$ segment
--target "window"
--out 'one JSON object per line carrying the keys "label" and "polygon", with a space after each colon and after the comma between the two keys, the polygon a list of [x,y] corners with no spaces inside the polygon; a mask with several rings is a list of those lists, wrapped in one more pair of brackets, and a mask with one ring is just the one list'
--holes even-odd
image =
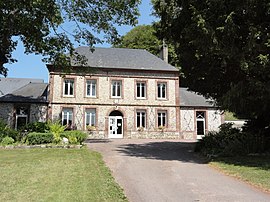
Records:
{"label": "window", "polygon": [[166,83],[158,83],[157,85],[157,89],[158,93],[157,91],[157,97],[160,98],[165,99],[166,97]]}
{"label": "window", "polygon": [[122,82],[120,81],[112,81],[111,88],[111,96],[114,98],[121,98],[121,96]]}
{"label": "window", "polygon": [[96,126],[96,109],[86,109],[85,114],[85,122],[86,126]]}
{"label": "window", "polygon": [[65,79],[64,82],[64,96],[73,96],[74,94],[74,80],[72,79]]}
{"label": "window", "polygon": [[137,128],[144,127],[142,128],[146,128],[146,111],[144,110],[138,110],[136,113],[136,124]]}
{"label": "window", "polygon": [[158,127],[163,126],[161,127],[166,127],[167,123],[167,115],[166,111],[158,111]]}
{"label": "window", "polygon": [[69,127],[72,126],[73,122],[73,109],[71,108],[63,108],[62,113],[62,125],[68,125]]}
{"label": "window", "polygon": [[86,96],[89,97],[96,97],[96,82],[97,84],[96,80],[87,80],[86,83]]}
{"label": "window", "polygon": [[136,85],[136,97],[139,98],[146,98],[146,83],[144,82],[137,82]]}
{"label": "window", "polygon": [[197,135],[205,135],[205,112],[203,111],[197,111],[196,114],[197,132]]}

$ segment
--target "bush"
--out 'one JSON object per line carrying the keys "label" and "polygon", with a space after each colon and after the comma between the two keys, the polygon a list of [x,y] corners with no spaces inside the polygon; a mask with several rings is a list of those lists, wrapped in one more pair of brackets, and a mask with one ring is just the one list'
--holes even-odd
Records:
{"label": "bush", "polygon": [[52,133],[40,133],[32,132],[27,135],[27,139],[25,140],[29,143],[28,144],[32,145],[39,144],[43,144],[52,143],[54,139],[54,137]]}
{"label": "bush", "polygon": [[0,120],[0,143],[3,139],[3,138],[7,137],[11,137],[12,139],[16,141],[20,141],[22,137],[20,133],[19,132],[15,130],[10,128],[3,120]]}
{"label": "bush", "polygon": [[62,126],[60,122],[61,121],[56,121],[58,122],[52,122],[48,123],[49,131],[53,134],[54,138],[54,143],[56,143],[56,144],[61,142],[61,138],[60,136],[62,132],[63,134],[64,130],[65,132],[66,126]]}
{"label": "bush", "polygon": [[1,142],[2,145],[9,145],[14,143],[14,139],[11,137],[10,137],[7,136],[3,138]]}
{"label": "bush", "polygon": [[81,131],[75,130],[71,131],[66,131],[61,134],[61,137],[65,137],[68,138],[70,143],[73,144],[82,144],[86,139],[87,138],[87,134]]}
{"label": "bush", "polygon": [[236,128],[232,128],[232,124],[225,123],[220,126],[220,131],[218,132],[210,132],[204,137],[196,144],[195,151],[201,152],[202,154],[207,155],[217,155],[224,156],[241,155],[249,153],[250,151],[249,145],[252,140],[252,136],[249,134],[241,132],[240,130]]}
{"label": "bush", "polygon": [[43,133],[49,130],[49,128],[47,122],[32,122],[34,123],[29,123],[22,128],[21,131],[34,132]]}

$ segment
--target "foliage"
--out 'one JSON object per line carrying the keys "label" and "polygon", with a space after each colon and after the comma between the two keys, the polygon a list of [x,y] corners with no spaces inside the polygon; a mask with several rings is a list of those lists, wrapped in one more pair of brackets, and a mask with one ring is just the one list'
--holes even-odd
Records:
{"label": "foliage", "polygon": [[22,128],[21,131],[34,132],[44,133],[45,132],[49,130],[49,128],[47,122],[32,122],[34,123],[29,123]]}
{"label": "foliage", "polygon": [[0,177],[1,181],[0,186],[0,195],[1,201],[87,201],[97,201],[116,202],[127,201],[123,191],[113,178],[110,171],[105,165],[100,154],[86,149],[39,149],[17,150],[19,149],[7,150],[0,150],[0,164],[1,168]]}
{"label": "foliage", "polygon": [[68,138],[69,142],[69,143],[74,144],[82,144],[87,138],[87,134],[81,131],[75,130],[71,130],[73,131],[66,131],[61,134],[61,137],[65,137]]}
{"label": "foliage", "polygon": [[22,136],[19,132],[15,130],[10,128],[4,121],[0,119],[0,142],[1,142],[3,138],[7,137],[11,137],[12,139],[16,141],[20,141],[22,137]]}
{"label": "foliage", "polygon": [[156,24],[159,36],[166,38],[169,42],[175,46],[175,51],[180,57],[180,65],[184,75],[184,83],[192,90],[198,92],[204,96],[214,98],[223,109],[233,112],[238,118],[249,119],[254,122],[253,126],[258,129],[256,133],[267,132],[263,130],[270,127],[270,118],[269,114],[270,108],[270,85],[269,81],[270,75],[270,38],[269,34],[270,24],[270,7],[269,0],[255,1],[251,0],[243,1],[204,1],[190,0],[184,1],[152,0],[154,6],[155,14],[162,20]]}
{"label": "foliage", "polygon": [[[116,2],[113,0],[101,0],[97,1],[87,0],[70,1],[64,0],[26,0],[18,1],[10,0],[0,1],[0,17],[1,21],[0,40],[0,74],[7,75],[7,70],[4,66],[5,63],[12,63],[16,61],[12,56],[12,52],[16,49],[17,39],[20,39],[24,44],[26,54],[33,53],[49,56],[43,60],[46,62],[64,67],[70,66],[70,55],[79,61],[78,62],[83,65],[85,61],[74,51],[73,42],[86,45],[92,47],[97,43],[103,43],[102,37],[108,42],[114,41],[119,37],[115,26],[128,25],[135,25],[137,22],[139,0],[128,1],[124,0],[119,0]],[[94,35],[100,34],[99,38]],[[64,54],[69,52],[69,56]]]}
{"label": "foliage", "polygon": [[250,153],[252,151],[252,147],[250,145],[252,144],[253,140],[252,136],[247,134],[247,133],[240,132],[240,129],[234,128],[233,128],[231,123],[225,123],[220,126],[220,131],[218,132],[210,132],[197,143],[196,146],[195,151],[200,152],[205,155],[211,155],[215,156],[216,155],[225,156],[242,155]]}
{"label": "foliage", "polygon": [[59,143],[61,141],[61,137],[60,136],[62,132],[63,134],[64,130],[65,132],[66,126],[62,126],[60,122],[61,121],[57,121],[55,122],[50,122],[48,123],[49,131],[53,134],[54,138],[54,143]]}
{"label": "foliage", "polygon": [[52,143],[54,139],[54,137],[52,133],[39,133],[33,132],[28,134],[27,133],[27,137],[26,142],[31,145],[42,144]]}
{"label": "foliage", "polygon": [[11,137],[10,137],[7,136],[3,138],[1,142],[2,145],[9,145],[14,143],[14,139]]}
{"label": "foliage", "polygon": [[230,112],[226,111],[225,113],[224,111],[225,117],[225,121],[236,121],[240,119],[236,118],[234,114]]}
{"label": "foliage", "polygon": [[[142,49],[144,49],[153,54],[159,57],[160,55],[160,51],[162,47],[163,41],[157,38],[155,28],[151,25],[138,25],[131,30],[125,35],[121,37],[120,41],[114,44],[114,47],[121,48]],[[168,53],[169,58],[168,59],[169,63],[174,66],[179,66],[178,63],[178,59],[173,46],[169,44],[168,49]]]}

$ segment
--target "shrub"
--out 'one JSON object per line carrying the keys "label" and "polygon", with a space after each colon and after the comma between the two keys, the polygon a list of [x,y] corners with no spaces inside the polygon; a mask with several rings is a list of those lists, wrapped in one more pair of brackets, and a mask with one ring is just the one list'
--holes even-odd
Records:
{"label": "shrub", "polygon": [[[68,138],[70,143],[73,144],[79,144],[77,143],[81,144],[86,140],[87,136],[87,134],[81,131],[75,130],[71,131],[66,131],[61,134],[62,137],[64,137]],[[75,141],[76,139],[76,143]]]}
{"label": "shrub", "polygon": [[225,123],[220,126],[220,131],[218,132],[210,132],[204,137],[196,144],[195,151],[201,152],[202,154],[207,155],[219,155],[224,156],[241,155],[246,154],[250,152],[249,146],[249,142],[252,141],[251,136],[246,133],[241,132],[240,130],[236,128],[232,128],[232,124],[229,124]]}
{"label": "shrub", "polygon": [[10,137],[7,136],[3,138],[1,142],[2,145],[9,145],[14,143],[14,139],[11,137]]}
{"label": "shrub", "polygon": [[0,120],[0,143],[3,139],[3,138],[7,137],[11,137],[12,139],[16,141],[20,141],[22,137],[21,138],[21,134],[17,131],[13,129],[12,129],[2,120]]}
{"label": "shrub", "polygon": [[47,122],[32,122],[34,123],[29,123],[22,128],[21,131],[35,132],[42,133],[43,133],[49,130],[49,128]]}
{"label": "shrub", "polygon": [[54,139],[54,137],[52,133],[40,133],[32,132],[27,135],[27,139],[25,140],[29,143],[28,144],[32,145],[39,144],[43,144],[52,143]]}
{"label": "shrub", "polygon": [[66,126],[62,126],[60,122],[61,121],[56,121],[58,122],[52,122],[48,123],[49,130],[53,135],[54,139],[53,142],[55,143],[59,143],[61,142],[61,138],[60,136],[62,132],[63,134],[64,130],[65,132]]}

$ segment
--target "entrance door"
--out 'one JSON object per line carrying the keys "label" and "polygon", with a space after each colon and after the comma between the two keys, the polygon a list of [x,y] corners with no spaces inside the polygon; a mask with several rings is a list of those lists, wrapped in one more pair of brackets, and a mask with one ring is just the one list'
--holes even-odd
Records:
{"label": "entrance door", "polygon": [[196,114],[196,118],[197,134],[197,139],[202,139],[202,138],[205,134],[205,112],[201,111],[197,111]]}
{"label": "entrance door", "polygon": [[109,119],[109,136],[107,137],[112,138],[123,138],[123,120],[122,116],[110,116]]}

